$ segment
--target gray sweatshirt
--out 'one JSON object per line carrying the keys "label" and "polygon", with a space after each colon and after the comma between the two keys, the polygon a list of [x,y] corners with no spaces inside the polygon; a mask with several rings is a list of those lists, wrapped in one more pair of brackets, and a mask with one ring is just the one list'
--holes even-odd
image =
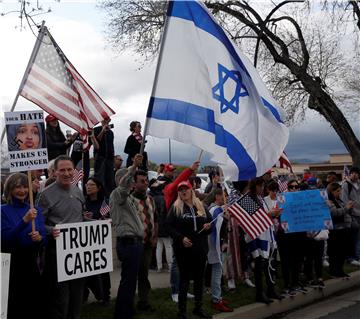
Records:
{"label": "gray sweatshirt", "polygon": [[131,186],[136,168],[134,167],[129,167],[126,175],[120,180],[119,185],[110,195],[110,213],[116,236],[119,237],[129,236],[144,237],[144,227],[140,217],[140,214],[138,210],[137,203],[136,199],[130,194],[131,190]]}
{"label": "gray sweatshirt", "polygon": [[[342,183],[342,192],[341,197],[342,201],[346,204],[347,203],[351,200],[352,201],[354,201],[354,206],[352,209],[352,215],[360,217],[360,188],[359,184],[350,181]],[[350,194],[349,191],[349,187],[348,183],[350,182],[353,185]]]}
{"label": "gray sweatshirt", "polygon": [[78,187],[72,186],[68,189],[64,189],[56,182],[55,182],[44,189],[39,198],[38,205],[42,208],[45,221],[45,227],[48,235],[52,234],[52,230],[56,224],[61,224],[81,222],[83,221],[83,209],[85,202],[84,196]]}

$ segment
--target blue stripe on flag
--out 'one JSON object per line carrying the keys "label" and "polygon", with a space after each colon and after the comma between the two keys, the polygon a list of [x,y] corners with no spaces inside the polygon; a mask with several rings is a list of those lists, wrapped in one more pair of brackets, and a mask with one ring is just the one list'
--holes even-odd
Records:
{"label": "blue stripe on flag", "polygon": [[275,107],[265,99],[263,97],[261,98],[264,105],[270,110],[273,115],[277,120],[278,122],[283,123],[284,123],[281,118],[279,113]]}
{"label": "blue stripe on flag", "polygon": [[[251,77],[245,66],[241,60],[234,47],[222,28],[210,17],[208,13],[200,4],[195,1],[170,1],[167,15],[191,21],[195,24],[195,26],[214,36],[216,38],[224,45],[230,54],[233,58],[250,78]],[[278,122],[283,123],[283,122],[276,108],[272,105],[265,99],[262,96],[262,101],[264,106],[268,108],[277,120]]]}
{"label": "blue stripe on flag", "polygon": [[170,1],[168,10],[167,15],[191,21],[195,24],[195,26],[207,32],[215,37],[221,42],[222,42],[233,58],[246,73],[251,79],[251,77],[245,66],[236,52],[231,42],[221,27],[210,17],[208,13],[200,4],[195,1]]}
{"label": "blue stripe on flag", "polygon": [[147,114],[147,118],[151,118],[168,121],[172,121],[198,128],[211,133],[215,135],[215,144],[222,147],[226,148],[227,153],[232,160],[237,166],[239,171],[238,180],[245,180],[256,177],[256,172],[257,172],[255,164],[246,151],[242,144],[237,139],[237,138],[227,131],[220,125],[215,122],[214,113],[212,110],[193,104],[179,100],[158,98],[151,97]]}

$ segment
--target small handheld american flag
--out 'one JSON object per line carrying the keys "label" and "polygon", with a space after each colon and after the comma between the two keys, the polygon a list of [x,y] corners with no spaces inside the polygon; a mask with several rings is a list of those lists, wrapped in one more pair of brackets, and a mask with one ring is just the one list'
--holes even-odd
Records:
{"label": "small handheld american flag", "polygon": [[100,209],[100,213],[104,218],[110,211],[110,206],[106,203],[105,199],[104,199]]}
{"label": "small handheld american flag", "polygon": [[72,185],[76,185],[83,179],[84,175],[82,167],[82,159],[76,166],[75,170],[74,168],[74,173],[72,183]]}
{"label": "small handheld american flag", "polygon": [[245,194],[245,195],[233,202],[228,208],[228,210],[233,217],[238,221],[240,225],[247,234],[253,239],[257,238],[261,234],[267,230],[273,223],[271,219],[267,214],[263,207],[252,198],[249,194]]}
{"label": "small handheld american flag", "polygon": [[289,191],[288,190],[288,185],[287,187],[288,182],[285,176],[280,176],[278,180],[279,190],[281,193]]}

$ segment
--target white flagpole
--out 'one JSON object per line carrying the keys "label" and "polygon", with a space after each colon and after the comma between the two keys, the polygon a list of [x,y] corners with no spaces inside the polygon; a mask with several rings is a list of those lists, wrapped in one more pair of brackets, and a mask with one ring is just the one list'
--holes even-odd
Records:
{"label": "white flagpole", "polygon": [[[167,14],[170,2],[169,0],[168,3],[166,10],[164,29],[163,33],[161,37],[161,43],[160,48],[155,75],[152,89],[151,96],[152,97],[154,96],[155,88],[157,82],[159,71],[159,67],[161,64],[163,52],[163,49],[167,33],[168,27],[168,18]],[[147,116],[146,118],[144,128],[144,135],[141,146],[140,153],[140,154],[144,154],[143,153],[145,145],[145,141],[147,133],[148,120]]]}
{"label": "white flagpole", "polygon": [[[27,79],[28,74],[32,65],[33,64],[38,52],[41,43],[44,35],[44,31],[46,30],[45,23],[45,21],[42,21],[42,22],[39,33],[32,52],[27,66],[25,71],[20,85],[10,111],[11,112],[15,111],[14,110],[21,92]],[[5,124],[1,135],[1,144],[3,141],[6,127]]]}

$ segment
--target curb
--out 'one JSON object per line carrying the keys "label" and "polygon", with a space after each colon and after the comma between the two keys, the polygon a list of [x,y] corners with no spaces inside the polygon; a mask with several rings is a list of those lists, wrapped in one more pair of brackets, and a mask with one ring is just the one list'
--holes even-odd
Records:
{"label": "curb", "polygon": [[276,300],[272,304],[268,305],[259,303],[254,303],[234,309],[234,312],[230,313],[222,313],[214,315],[213,318],[220,319],[235,319],[239,318],[244,319],[262,319],[307,305],[353,287],[360,285],[360,270],[351,273],[351,278],[347,279],[330,279],[325,282],[325,288],[321,290],[319,289],[309,288],[309,292],[306,294],[298,294],[294,297],[287,297],[280,301]]}

